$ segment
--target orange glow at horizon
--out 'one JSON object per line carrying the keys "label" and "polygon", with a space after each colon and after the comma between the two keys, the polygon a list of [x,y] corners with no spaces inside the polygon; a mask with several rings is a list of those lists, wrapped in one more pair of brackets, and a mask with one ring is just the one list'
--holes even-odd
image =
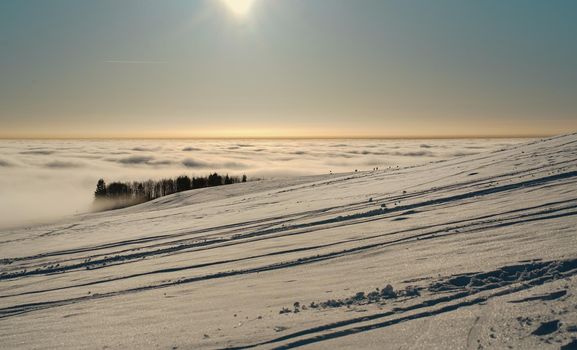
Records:
{"label": "orange glow at horizon", "polygon": [[31,133],[19,131],[8,133],[0,133],[0,139],[138,139],[348,139],[424,139],[447,138],[483,138],[532,137],[551,136],[556,133],[536,133],[531,130],[520,130],[515,134],[503,132],[468,133],[464,132],[452,132],[443,133],[437,132],[421,133],[417,132],[411,133],[402,130],[360,131],[352,131],[348,129],[336,129],[327,130],[323,128],[253,128],[223,129],[196,129],[184,128],[173,130],[162,129],[150,130],[126,130],[113,132],[94,130],[90,131],[77,129],[64,132],[56,132],[48,130]]}

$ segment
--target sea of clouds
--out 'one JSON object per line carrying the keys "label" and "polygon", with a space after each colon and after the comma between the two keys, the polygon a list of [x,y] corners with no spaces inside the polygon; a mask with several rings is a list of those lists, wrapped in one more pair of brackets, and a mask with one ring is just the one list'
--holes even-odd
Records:
{"label": "sea of clouds", "polygon": [[4,228],[48,222],[65,216],[90,211],[96,182],[100,177],[108,181],[127,181],[174,177],[184,174],[191,176],[206,175],[211,172],[227,173],[239,176],[246,173],[250,178],[270,178],[347,172],[399,166],[413,165],[500,149],[526,140],[474,140],[121,140],[0,140],[0,228]]}

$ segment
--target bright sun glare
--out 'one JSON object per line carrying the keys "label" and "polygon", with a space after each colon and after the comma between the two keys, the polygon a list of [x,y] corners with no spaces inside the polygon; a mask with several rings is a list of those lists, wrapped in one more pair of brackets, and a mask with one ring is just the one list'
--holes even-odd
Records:
{"label": "bright sun glare", "polygon": [[229,9],[232,12],[237,16],[242,17],[246,16],[249,12],[255,0],[222,0],[224,3]]}

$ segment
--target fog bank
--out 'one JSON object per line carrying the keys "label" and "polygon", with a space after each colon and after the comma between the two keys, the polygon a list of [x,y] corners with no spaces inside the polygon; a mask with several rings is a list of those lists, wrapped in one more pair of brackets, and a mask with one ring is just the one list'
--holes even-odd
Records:
{"label": "fog bank", "polygon": [[247,174],[249,178],[260,177],[268,178],[344,172],[370,170],[376,167],[380,168],[413,165],[500,149],[523,140],[492,140],[121,140],[0,140],[0,228],[29,225],[52,221],[62,217],[90,210],[95,186],[98,179],[103,178],[109,181],[124,181],[154,179],[185,174],[191,176],[206,175],[213,171],[238,175]]}

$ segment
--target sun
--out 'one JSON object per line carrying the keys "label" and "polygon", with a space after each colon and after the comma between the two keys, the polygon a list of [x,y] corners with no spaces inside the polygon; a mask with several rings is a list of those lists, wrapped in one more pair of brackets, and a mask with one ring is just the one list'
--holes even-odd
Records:
{"label": "sun", "polygon": [[232,13],[239,17],[243,17],[247,16],[250,11],[255,0],[222,0],[223,2]]}

